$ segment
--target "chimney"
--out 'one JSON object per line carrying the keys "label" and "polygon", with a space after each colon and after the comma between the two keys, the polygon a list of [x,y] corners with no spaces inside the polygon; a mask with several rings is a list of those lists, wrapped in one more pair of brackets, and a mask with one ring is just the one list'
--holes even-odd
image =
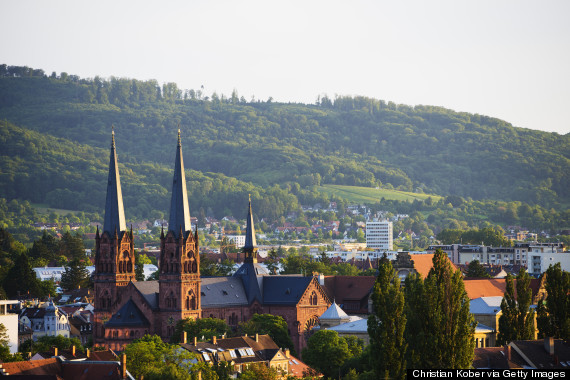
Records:
{"label": "chimney", "polygon": [[290,358],[290,350],[289,348],[285,348],[284,353],[286,357],[286,358]]}
{"label": "chimney", "polygon": [[86,349],[86,357],[89,358],[90,358],[90,349]]}
{"label": "chimney", "polygon": [[56,347],[54,347],[54,356],[58,356],[58,348]]}
{"label": "chimney", "polygon": [[214,335],[212,338],[212,343],[213,345],[217,345],[217,337]]}
{"label": "chimney", "polygon": [[126,373],[126,354],[123,353],[121,357],[121,379],[125,379],[127,378]]}
{"label": "chimney", "polygon": [[544,347],[546,351],[549,355],[553,355],[554,353],[554,338],[552,337],[545,337],[544,340]]}
{"label": "chimney", "polygon": [[186,344],[187,342],[187,333],[188,332],[184,331],[182,333],[182,342],[180,343]]}
{"label": "chimney", "polygon": [[506,345],[505,348],[505,353],[507,360],[511,361],[512,356],[511,351],[512,349],[510,345]]}
{"label": "chimney", "polygon": [[198,342],[197,337],[194,337],[194,346],[198,346],[197,345]]}
{"label": "chimney", "polygon": [[255,335],[255,341],[258,342],[259,342],[259,335],[257,332]]}
{"label": "chimney", "polygon": [[72,356],[75,356],[76,354],[76,349],[75,345],[72,345],[71,352]]}

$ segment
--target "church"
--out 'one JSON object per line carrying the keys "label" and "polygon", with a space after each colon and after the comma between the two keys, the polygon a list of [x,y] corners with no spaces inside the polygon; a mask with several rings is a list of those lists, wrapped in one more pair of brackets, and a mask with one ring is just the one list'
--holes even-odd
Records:
{"label": "church", "polygon": [[242,250],[245,256],[243,265],[231,277],[201,277],[198,232],[191,230],[190,215],[180,135],[179,130],[176,152],[169,218],[168,231],[162,231],[160,239],[159,281],[135,281],[134,237],[131,229],[127,230],[124,211],[114,133],[112,137],[104,220],[102,231],[97,230],[94,280],[95,294],[94,308],[95,326],[93,336],[95,346],[102,346],[120,351],[130,342],[147,334],[156,334],[169,342],[178,321],[188,318],[193,319],[211,317],[222,319],[232,328],[237,328],[238,324],[248,320],[255,314],[270,314],[282,316],[287,323],[292,340],[298,352],[306,346],[306,340],[313,327],[318,324],[318,317],[325,312],[331,303],[317,277],[294,275],[273,276],[257,263],[257,249],[251,201],[249,201],[245,244]]}

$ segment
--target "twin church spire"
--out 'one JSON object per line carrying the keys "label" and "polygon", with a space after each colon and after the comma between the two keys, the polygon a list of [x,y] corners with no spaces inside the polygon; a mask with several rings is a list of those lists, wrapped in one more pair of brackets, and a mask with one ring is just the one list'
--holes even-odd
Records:
{"label": "twin church spire", "polygon": [[[121,185],[115,143],[115,135],[113,129],[110,157],[104,220],[103,228],[103,232],[108,232],[110,236],[114,236],[115,232],[118,234],[126,230],[126,226]],[[169,224],[168,230],[171,231],[178,237],[181,230],[184,236],[191,230],[191,224],[184,167],[181,143],[180,130],[178,130],[178,140],[175,163],[175,168],[173,180]]]}

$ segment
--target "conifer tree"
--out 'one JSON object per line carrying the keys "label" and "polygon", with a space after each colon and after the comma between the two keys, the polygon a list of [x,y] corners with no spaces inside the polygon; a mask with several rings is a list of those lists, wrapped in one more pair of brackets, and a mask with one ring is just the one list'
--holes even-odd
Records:
{"label": "conifer tree", "polygon": [[567,296],[570,292],[570,273],[562,271],[560,262],[549,267],[545,273],[546,279],[545,287],[547,294],[545,311],[541,310],[539,322],[539,328],[541,336],[551,336],[557,338],[570,339],[570,297]]}
{"label": "conifer tree", "polygon": [[506,290],[501,303],[501,309],[502,313],[499,319],[499,332],[497,338],[497,344],[501,346],[509,342],[517,339],[517,308],[515,296],[515,288],[512,275],[508,274],[506,278]]}
{"label": "conifer tree", "polygon": [[86,268],[85,263],[77,259],[75,259],[68,263],[70,264],[65,266],[65,270],[62,274],[60,283],[63,289],[72,290],[87,286],[89,277],[89,273]]}
{"label": "conifer tree", "polygon": [[39,296],[39,282],[33,270],[28,257],[26,253],[22,253],[17,258],[13,267],[8,272],[4,281],[4,289],[9,299],[13,299],[19,296],[23,297],[28,295],[33,296]]}
{"label": "conifer tree", "polygon": [[466,293],[460,271],[452,269],[450,261],[442,250],[437,249],[433,258],[433,266],[424,282],[418,275],[409,276],[406,282],[405,294],[406,298],[406,314],[408,321],[405,334],[406,340],[409,346],[407,358],[409,368],[445,368],[450,369],[469,368],[472,363],[474,352],[474,343],[473,336],[476,324],[472,315],[469,310],[469,299]]}
{"label": "conifer tree", "polygon": [[404,339],[404,332],[406,324],[406,317],[404,313],[404,295],[400,287],[400,281],[394,270],[390,261],[384,257],[380,263],[377,276],[372,295],[373,309],[368,321],[368,331],[370,338],[370,360],[376,374],[376,378],[389,379],[387,378],[404,379],[406,372],[405,353],[407,345]]}
{"label": "conifer tree", "polygon": [[525,268],[521,268],[517,277],[516,287],[517,289],[517,307],[518,313],[517,328],[518,330],[517,339],[522,340],[531,340],[535,338],[535,328],[534,324],[535,314],[534,310],[530,308],[532,301],[532,291],[530,287],[530,277]]}

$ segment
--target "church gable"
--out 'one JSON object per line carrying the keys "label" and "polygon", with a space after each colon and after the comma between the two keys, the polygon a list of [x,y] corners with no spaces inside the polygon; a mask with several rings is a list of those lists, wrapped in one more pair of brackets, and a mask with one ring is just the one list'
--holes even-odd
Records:
{"label": "church gable", "polygon": [[306,306],[329,305],[330,301],[325,291],[318,281],[317,277],[312,277],[303,294],[300,298],[299,302],[299,306]]}

